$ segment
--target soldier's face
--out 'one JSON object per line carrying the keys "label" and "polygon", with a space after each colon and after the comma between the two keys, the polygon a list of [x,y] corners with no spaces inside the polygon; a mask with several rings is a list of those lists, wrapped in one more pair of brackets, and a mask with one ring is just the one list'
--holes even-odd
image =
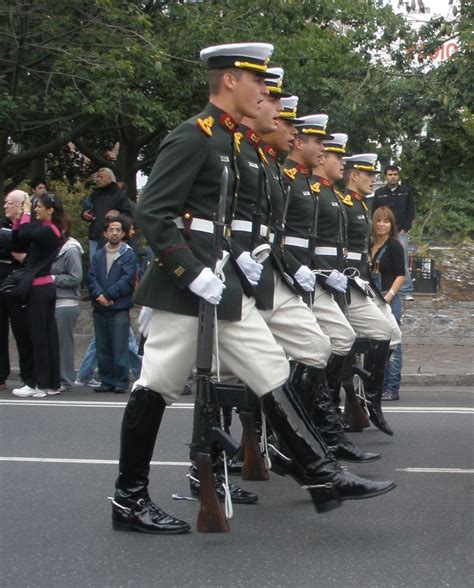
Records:
{"label": "soldier's face", "polygon": [[367,195],[373,193],[373,187],[375,183],[375,175],[364,171],[360,171],[356,174],[354,176],[356,186],[355,188],[358,193],[362,195]]}
{"label": "soldier's face", "polygon": [[288,152],[292,146],[293,140],[297,133],[297,132],[293,124],[283,119],[278,118],[276,122],[277,128],[273,133],[264,136],[264,140],[275,149],[279,152]]}
{"label": "soldier's face", "polygon": [[258,74],[248,71],[242,71],[239,79],[235,78],[235,82],[233,87],[234,110],[243,117],[256,119],[258,115],[265,96],[269,94],[264,78]]}
{"label": "soldier's face", "polygon": [[320,138],[315,136],[309,136],[302,144],[302,154],[304,161],[305,165],[310,169],[316,167],[320,164],[324,154],[324,146]]}
{"label": "soldier's face", "polygon": [[279,118],[279,114],[282,110],[281,102],[279,98],[269,94],[264,97],[263,103],[261,103],[259,112],[257,117],[255,120],[254,130],[261,135],[275,131],[277,128],[277,119]]}
{"label": "soldier's face", "polygon": [[333,181],[339,181],[343,176],[343,172],[345,164],[345,161],[340,157],[334,153],[330,152],[326,152],[324,158],[323,163],[323,167],[327,178]]}

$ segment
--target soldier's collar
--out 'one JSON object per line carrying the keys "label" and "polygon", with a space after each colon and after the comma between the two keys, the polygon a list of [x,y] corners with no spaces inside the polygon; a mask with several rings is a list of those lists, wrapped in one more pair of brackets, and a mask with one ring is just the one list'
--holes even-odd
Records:
{"label": "soldier's collar", "polygon": [[261,137],[252,129],[243,125],[241,125],[241,130],[245,131],[244,132],[245,139],[256,149],[258,149],[261,145]]}
{"label": "soldier's collar", "polygon": [[227,113],[222,113],[219,118],[219,121],[222,127],[230,133],[233,134],[237,131],[238,125],[234,119]]}
{"label": "soldier's collar", "polygon": [[288,168],[296,169],[298,173],[300,173],[305,176],[309,178],[310,173],[308,168],[302,164],[293,160],[288,158],[285,162],[285,167]]}
{"label": "soldier's collar", "polygon": [[315,176],[314,176],[320,184],[328,187],[333,188],[334,184],[334,182],[328,179],[315,174]]}
{"label": "soldier's collar", "polygon": [[355,191],[348,189],[347,189],[345,193],[346,195],[349,194],[352,200],[364,201],[365,199],[365,197]]}
{"label": "soldier's collar", "polygon": [[278,156],[278,152],[271,146],[270,145],[266,145],[264,148],[265,153],[269,155],[272,159],[276,161]]}
{"label": "soldier's collar", "polygon": [[[212,132],[212,124],[217,124],[217,122],[227,131],[233,135],[238,129],[238,125],[232,116],[211,102],[209,102],[200,117],[206,122],[212,117],[212,123],[210,126]],[[208,131],[207,129],[203,129],[201,124],[198,123],[202,130]],[[206,134],[212,135],[212,133],[206,132]]]}

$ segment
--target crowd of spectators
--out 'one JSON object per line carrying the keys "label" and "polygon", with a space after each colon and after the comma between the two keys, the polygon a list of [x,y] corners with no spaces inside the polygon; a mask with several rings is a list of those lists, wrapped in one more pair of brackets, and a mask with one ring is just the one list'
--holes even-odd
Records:
{"label": "crowd of spectators", "polygon": [[[129,243],[133,242],[135,233],[133,217],[134,205],[117,183],[113,171],[103,167],[95,174],[96,186],[91,195],[82,200],[82,219],[89,224],[89,271],[86,279],[92,310],[95,335],[86,352],[76,378],[75,369],[75,329],[80,311],[81,285],[84,281],[83,270],[83,247],[71,234],[72,221],[64,212],[61,199],[49,190],[44,179],[33,179],[30,194],[20,190],[10,190],[4,201],[4,218],[0,227],[0,389],[6,389],[6,382],[10,374],[9,347],[10,326],[18,349],[21,386],[12,390],[15,396],[37,398],[59,394],[75,385],[89,385],[99,392],[126,393],[129,386],[129,371],[138,378],[141,368],[141,358],[135,336],[130,327],[129,313],[138,276],[137,256]],[[97,367],[99,382],[93,377]]]}
{"label": "crowd of spectators", "polygon": [[[126,195],[125,186],[118,183],[112,170],[103,167],[95,173],[95,187],[91,194],[81,200],[81,219],[88,223],[89,269],[86,281],[92,306],[94,336],[75,375],[75,328],[80,312],[80,289],[83,282],[83,247],[71,234],[72,221],[64,212],[60,197],[48,191],[45,179],[37,178],[30,183],[30,194],[17,189],[9,191],[4,202],[4,218],[0,225],[0,390],[5,389],[10,372],[9,351],[9,332],[11,328],[17,346],[22,386],[13,390],[13,394],[24,397],[40,397],[57,394],[75,385],[92,387],[97,392],[125,393],[128,389],[130,371],[135,379],[140,375],[146,327],[141,328],[142,336],[139,346],[131,328],[129,315],[135,286],[153,255],[148,248],[142,268],[138,267],[135,249],[137,242],[134,222],[135,204]],[[400,184],[399,168],[389,165],[385,170],[386,186],[376,191],[373,206],[372,258],[376,268],[374,278],[390,304],[399,324],[401,319],[401,294],[406,299],[411,300],[412,286],[406,261],[407,237],[415,216],[413,197],[408,187]],[[385,400],[398,400],[401,375],[402,352],[400,346],[392,355],[387,370]],[[8,288],[3,287],[18,272],[23,273],[20,287]],[[191,383],[189,379],[184,392],[189,394]]]}

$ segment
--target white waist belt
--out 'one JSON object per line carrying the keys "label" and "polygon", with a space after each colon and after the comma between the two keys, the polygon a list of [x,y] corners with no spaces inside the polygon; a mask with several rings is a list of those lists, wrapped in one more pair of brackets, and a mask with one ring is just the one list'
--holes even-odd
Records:
{"label": "white waist belt", "polygon": [[362,254],[360,253],[352,252],[348,252],[346,259],[350,260],[354,260],[359,261],[362,259]]}
{"label": "white waist belt", "polygon": [[[195,230],[201,232],[212,234],[214,233],[214,225],[213,221],[197,218],[192,218],[191,230]],[[183,221],[181,217],[176,217],[174,221],[177,227],[181,229],[184,229]]]}
{"label": "white waist belt", "polygon": [[[233,220],[231,226],[232,231],[238,231],[242,232],[251,233],[252,231],[252,227],[253,223],[249,221],[239,220]],[[268,227],[262,224],[260,227],[260,236],[265,237],[267,236]]]}
{"label": "white waist belt", "polygon": [[[201,232],[212,234],[214,233],[214,222],[206,219],[192,218],[191,230]],[[252,223],[248,221],[233,221],[231,226],[233,231],[251,232]],[[184,224],[181,217],[174,218],[174,221],[178,229],[184,229]],[[267,237],[267,231],[268,229],[266,225],[260,225],[260,235],[263,237]],[[268,237],[270,242],[274,241],[274,235],[270,234]]]}
{"label": "white waist belt", "polygon": [[337,256],[337,249],[334,247],[325,247],[323,246],[319,247],[319,246],[315,248],[315,253],[319,255],[336,256]]}
{"label": "white waist belt", "polygon": [[[308,239],[299,238],[295,237],[285,237],[285,244],[307,249],[308,245]],[[319,255],[337,256],[337,249],[334,247],[323,247],[319,246],[315,248],[315,253]]]}
{"label": "white waist belt", "polygon": [[285,245],[295,246],[296,247],[305,248],[305,250],[308,246],[308,239],[299,238],[295,237],[285,237]]}

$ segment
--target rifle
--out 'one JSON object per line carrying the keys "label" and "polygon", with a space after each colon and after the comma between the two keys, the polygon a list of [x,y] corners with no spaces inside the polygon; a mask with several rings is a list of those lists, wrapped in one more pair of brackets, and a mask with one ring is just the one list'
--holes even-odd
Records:
{"label": "rifle", "polygon": [[[317,240],[317,231],[319,212],[319,196],[313,196],[314,205],[313,212],[312,226],[309,232],[307,253],[306,260],[306,264],[310,269],[312,264],[315,253],[315,251]],[[310,309],[313,305],[313,296],[310,292],[309,298],[310,304]]]}
{"label": "rifle", "polygon": [[252,251],[259,245],[261,225],[263,224],[264,216],[262,209],[262,203],[265,190],[265,175],[262,163],[259,164],[258,181],[257,198],[252,211],[252,224],[250,246],[250,251]]}
{"label": "rifle", "polygon": [[296,281],[285,271],[285,263],[283,258],[285,233],[286,229],[286,221],[291,195],[291,186],[288,185],[286,189],[282,187],[284,195],[283,206],[281,217],[278,222],[274,225],[273,241],[271,244],[271,250],[273,255],[273,259],[278,268],[282,277],[290,289],[303,296],[307,295],[308,293],[300,287]]}
{"label": "rifle", "polygon": [[[346,361],[350,362],[349,369],[341,369],[341,373],[342,379],[341,383],[345,392],[345,400],[344,415],[349,425],[350,431],[361,431],[370,424],[366,413],[360,403],[360,399],[355,389],[353,379],[353,372],[354,366],[352,365],[355,360],[355,354],[351,351]],[[338,201],[337,214],[338,232],[336,242],[337,255],[336,264],[336,269],[343,274],[345,267],[345,261],[344,248],[345,242],[343,224],[343,217]],[[347,319],[348,317],[347,298],[345,293],[335,291],[334,296],[336,301]]]}
{"label": "rifle", "polygon": [[265,481],[269,480],[268,470],[266,466],[258,440],[255,416],[256,410],[260,410],[260,405],[254,394],[249,391],[248,397],[249,401],[248,407],[242,408],[239,412],[239,416],[242,426],[242,436],[243,460],[241,476],[242,480],[259,481]]}
{"label": "rifle", "polygon": [[[215,321],[215,306],[201,299],[199,305],[197,352],[196,359],[196,398],[195,402],[191,453],[197,467],[200,484],[200,509],[197,522],[197,531],[202,532],[228,532],[230,528],[216,494],[211,457],[213,446],[217,443],[231,455],[235,454],[238,447],[233,439],[218,426],[220,413],[219,409],[218,392],[219,384],[211,379]],[[216,265],[224,256],[223,250],[228,179],[228,168],[224,167],[221,179],[219,203],[217,212],[214,216],[214,229],[211,268],[215,271]]]}

